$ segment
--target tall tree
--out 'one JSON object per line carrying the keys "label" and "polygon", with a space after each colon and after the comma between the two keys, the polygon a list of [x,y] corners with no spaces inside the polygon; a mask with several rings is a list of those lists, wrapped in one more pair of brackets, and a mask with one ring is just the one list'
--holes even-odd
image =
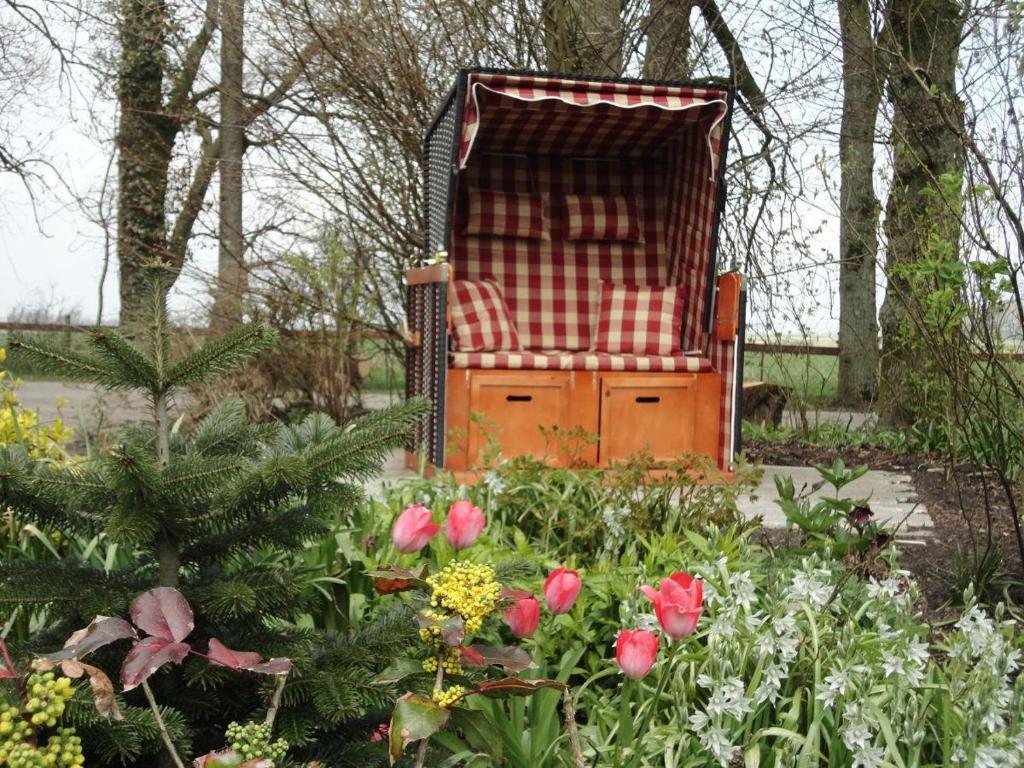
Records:
{"label": "tall tree", "polygon": [[915,341],[911,316],[924,310],[914,288],[914,270],[927,259],[955,258],[959,248],[962,207],[959,185],[964,166],[962,147],[962,111],[957,107],[958,129],[952,130],[935,104],[937,95],[943,103],[957,105],[956,71],[965,18],[958,0],[891,0],[885,44],[894,62],[889,74],[888,95],[893,107],[892,133],[893,175],[884,228],[887,241],[886,266],[887,289],[880,316],[883,342],[880,371],[879,414],[884,424],[907,424],[924,415],[919,386],[923,351]]}
{"label": "tall tree", "polygon": [[[145,315],[145,287],[150,281],[154,268],[179,271],[184,264],[195,225],[203,206],[222,152],[224,136],[210,127],[217,125],[205,103],[217,90],[195,87],[218,22],[217,0],[207,0],[203,21],[182,48],[171,45],[172,32],[176,44],[182,33],[175,6],[162,0],[121,0],[118,28],[119,43],[117,77],[119,119],[116,134],[118,154],[117,248],[120,267],[121,325],[138,328]],[[320,48],[316,38],[303,47],[290,50],[290,58],[272,82],[265,83],[261,93],[247,100],[233,129],[244,135],[244,131],[269,110],[281,104]],[[168,184],[175,159],[175,145],[189,127],[198,135],[200,146],[180,200],[168,201]],[[178,210],[172,221],[167,221],[172,207]]]}
{"label": "tall tree", "polygon": [[246,147],[245,115],[246,107],[243,88],[244,66],[244,0],[221,0],[221,36],[220,129],[221,150],[219,161],[219,243],[217,280],[211,319],[214,325],[225,329],[239,325],[242,320],[242,308],[248,280],[245,259],[245,239],[243,227],[243,159]]}
{"label": "tall tree", "polygon": [[839,237],[839,285],[840,291],[838,397],[845,404],[862,405],[874,402],[877,393],[878,347],[878,326],[876,318],[876,280],[879,204],[873,188],[875,128],[882,92],[883,75],[880,70],[869,0],[838,0],[842,48],[843,102],[839,141],[841,171]]}

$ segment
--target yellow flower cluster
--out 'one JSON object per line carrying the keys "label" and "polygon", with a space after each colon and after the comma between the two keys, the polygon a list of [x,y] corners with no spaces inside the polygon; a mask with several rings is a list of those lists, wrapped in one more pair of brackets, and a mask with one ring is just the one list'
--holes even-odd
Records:
{"label": "yellow flower cluster", "polygon": [[501,586],[492,567],[460,561],[453,561],[437,574],[427,578],[427,582],[432,591],[431,606],[435,608],[441,608],[458,614],[463,618],[466,632],[472,634],[480,631],[485,618],[496,610],[501,596]]}
{"label": "yellow flower cluster", "polygon": [[[8,371],[0,370],[0,446],[18,443],[24,445],[33,457],[65,460],[66,456],[63,447],[71,439],[73,432],[64,426],[63,422],[59,417],[48,426],[39,425],[38,412],[21,407],[18,401],[16,391],[19,382],[12,378]],[[6,358],[6,350],[0,347],[0,365]]]}
{"label": "yellow flower cluster", "polygon": [[466,689],[463,686],[455,685],[445,690],[435,689],[432,695],[432,700],[442,708],[449,708],[455,704],[458,699],[466,693]]}

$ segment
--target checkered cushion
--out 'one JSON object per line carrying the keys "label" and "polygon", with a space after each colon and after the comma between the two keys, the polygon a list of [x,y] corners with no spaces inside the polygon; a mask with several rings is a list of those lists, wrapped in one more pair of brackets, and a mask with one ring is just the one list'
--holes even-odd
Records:
{"label": "checkered cushion", "polygon": [[564,195],[567,235],[569,240],[585,240],[643,242],[642,229],[639,210],[636,199],[632,196]]}
{"label": "checkered cushion", "polygon": [[665,356],[643,355],[616,355],[596,352],[547,350],[538,351],[524,351],[517,352],[456,352],[452,354],[452,367],[461,369],[466,368],[481,369],[611,371],[680,372],[707,372],[713,370],[710,359],[681,353]]}
{"label": "checkered cushion", "polygon": [[522,194],[470,188],[468,195],[468,215],[466,221],[465,234],[484,235],[530,239],[551,240],[544,196],[533,194]]}
{"label": "checkered cushion", "polygon": [[599,313],[594,347],[597,351],[611,353],[669,355],[680,350],[680,334],[683,311],[682,293],[680,286],[639,286],[602,283]]}
{"label": "checkered cushion", "polygon": [[479,351],[520,350],[519,337],[500,288],[494,280],[454,280],[453,285],[454,300],[452,308],[452,320],[457,348],[462,351]]}

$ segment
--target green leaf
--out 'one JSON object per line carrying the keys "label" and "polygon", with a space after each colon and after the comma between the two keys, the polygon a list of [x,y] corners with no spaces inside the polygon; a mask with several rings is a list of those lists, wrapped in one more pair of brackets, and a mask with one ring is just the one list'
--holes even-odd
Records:
{"label": "green leaf", "polygon": [[460,708],[452,709],[451,725],[462,733],[466,741],[474,750],[488,754],[496,762],[501,762],[504,755],[503,742],[501,732],[490,720],[483,711]]}
{"label": "green leaf", "polygon": [[429,698],[420,694],[406,693],[396,703],[390,726],[389,741],[389,763],[393,766],[401,756],[406,746],[412,742],[428,738],[445,726],[450,716],[450,712],[439,706]]}
{"label": "green leaf", "polygon": [[385,670],[373,678],[373,683],[380,685],[387,685],[396,683],[409,676],[424,673],[422,660],[407,658],[398,658],[393,661]]}

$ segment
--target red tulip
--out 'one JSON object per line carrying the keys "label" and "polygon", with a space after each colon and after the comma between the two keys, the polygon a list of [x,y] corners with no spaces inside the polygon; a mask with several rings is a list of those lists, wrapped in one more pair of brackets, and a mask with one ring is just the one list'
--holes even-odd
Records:
{"label": "red tulip", "polygon": [[551,572],[545,582],[543,591],[546,603],[552,614],[566,614],[573,606],[579,594],[581,587],[581,581],[577,571],[558,568]]}
{"label": "red tulip", "polygon": [[688,636],[694,631],[702,610],[702,594],[703,582],[683,572],[676,572],[669,578],[660,580],[660,591],[644,585],[639,589],[653,602],[658,620],[662,628],[670,638],[680,638]]}
{"label": "red tulip", "polygon": [[538,627],[540,618],[540,608],[539,601],[533,596],[519,598],[504,611],[504,620],[509,626],[514,636],[521,638],[531,637]]}
{"label": "red tulip", "polygon": [[445,535],[454,549],[459,550],[470,546],[476,542],[485,524],[485,519],[481,510],[470,502],[465,500],[459,500],[451,505],[445,524]]}
{"label": "red tulip", "polygon": [[641,629],[633,631],[622,628],[616,641],[616,662],[629,679],[638,679],[644,677],[650,670],[653,665],[658,653],[659,639],[657,635],[650,631]]}
{"label": "red tulip", "polygon": [[392,532],[393,543],[400,552],[414,552],[418,551],[428,544],[439,531],[441,526],[432,522],[432,511],[421,505],[415,504],[406,508],[395,521]]}

